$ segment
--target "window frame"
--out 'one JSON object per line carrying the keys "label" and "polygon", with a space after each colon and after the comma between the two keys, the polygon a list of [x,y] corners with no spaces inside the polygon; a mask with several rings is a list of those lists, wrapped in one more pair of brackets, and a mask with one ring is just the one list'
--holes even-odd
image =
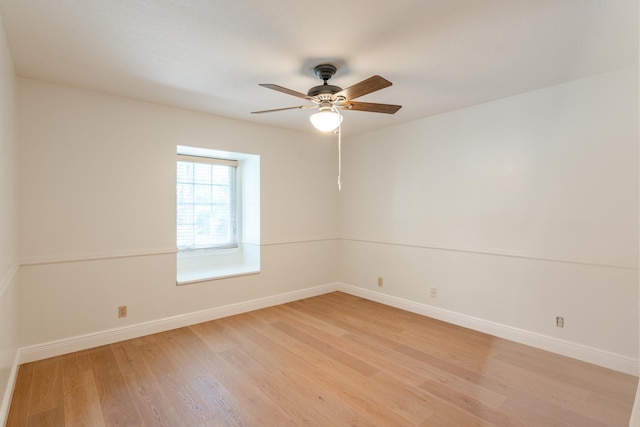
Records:
{"label": "window frame", "polygon": [[[201,147],[177,145],[177,154],[195,157],[213,158],[223,160],[234,160],[238,162],[236,181],[237,193],[237,227],[239,246],[234,249],[222,249],[187,251],[176,251],[176,286],[192,285],[237,277],[255,274],[260,274],[261,270],[261,195],[260,170],[261,156],[257,154],[221,150]],[[177,218],[173,223],[173,232],[177,233]],[[176,158],[173,156],[173,170],[176,171]],[[177,200],[173,201],[174,214],[177,209]],[[177,177],[174,177],[173,186],[177,184]]]}
{"label": "window frame", "polygon": [[[239,248],[241,239],[240,227],[241,221],[240,215],[241,211],[240,205],[240,185],[239,174],[240,162],[236,160],[178,153],[176,160],[176,171],[178,168],[178,162],[196,163],[225,166],[233,168],[233,172],[229,174],[231,182],[229,183],[230,193],[230,209],[231,229],[232,239],[228,242],[218,245],[197,245],[180,248],[176,243],[178,253],[191,253],[214,252],[236,250]],[[178,176],[176,176],[176,242],[178,241],[178,229],[179,225],[178,218],[178,211],[179,207],[177,186],[179,185]],[[215,206],[213,199],[209,206]],[[197,184],[193,181],[191,181],[192,186]],[[210,185],[215,185],[215,182]]]}

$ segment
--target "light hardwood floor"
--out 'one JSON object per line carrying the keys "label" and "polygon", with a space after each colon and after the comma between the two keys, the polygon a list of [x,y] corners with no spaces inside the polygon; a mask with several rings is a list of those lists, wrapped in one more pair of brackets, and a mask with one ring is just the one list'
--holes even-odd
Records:
{"label": "light hardwood floor", "polygon": [[337,292],[292,303],[22,365],[18,377],[7,426],[284,426],[525,426],[627,426],[631,410],[637,378]]}

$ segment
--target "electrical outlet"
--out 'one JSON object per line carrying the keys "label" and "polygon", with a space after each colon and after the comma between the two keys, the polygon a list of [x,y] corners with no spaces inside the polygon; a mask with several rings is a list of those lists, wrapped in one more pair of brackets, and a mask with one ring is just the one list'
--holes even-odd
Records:
{"label": "electrical outlet", "polygon": [[557,316],[556,319],[556,326],[560,328],[563,328],[564,326],[564,318],[561,316]]}
{"label": "electrical outlet", "polygon": [[430,288],[430,297],[433,298],[437,298],[437,288]]}
{"label": "electrical outlet", "polygon": [[127,306],[125,305],[123,306],[118,306],[118,318],[122,318],[127,317]]}
{"label": "electrical outlet", "polygon": [[378,276],[378,278],[377,283],[378,287],[383,287],[383,278],[382,276]]}

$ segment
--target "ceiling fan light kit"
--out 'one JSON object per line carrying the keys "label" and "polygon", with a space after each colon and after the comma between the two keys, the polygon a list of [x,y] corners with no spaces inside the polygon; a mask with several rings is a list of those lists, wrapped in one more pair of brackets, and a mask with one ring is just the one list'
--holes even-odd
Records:
{"label": "ceiling fan light kit", "polygon": [[311,115],[309,118],[313,126],[318,130],[324,132],[328,132],[333,131],[338,128],[342,121],[344,117],[334,107],[329,104],[325,106],[320,106],[318,112]]}

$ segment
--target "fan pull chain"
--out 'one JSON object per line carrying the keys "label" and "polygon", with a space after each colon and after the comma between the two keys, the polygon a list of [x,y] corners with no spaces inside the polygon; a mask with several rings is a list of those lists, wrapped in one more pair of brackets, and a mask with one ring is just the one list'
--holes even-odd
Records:
{"label": "fan pull chain", "polygon": [[[338,191],[341,191],[342,182],[341,181],[341,133],[342,135],[341,128],[341,120],[339,120],[338,131],[337,129],[338,137],[338,179],[337,181]],[[336,112],[340,115],[339,111],[336,108]]]}

